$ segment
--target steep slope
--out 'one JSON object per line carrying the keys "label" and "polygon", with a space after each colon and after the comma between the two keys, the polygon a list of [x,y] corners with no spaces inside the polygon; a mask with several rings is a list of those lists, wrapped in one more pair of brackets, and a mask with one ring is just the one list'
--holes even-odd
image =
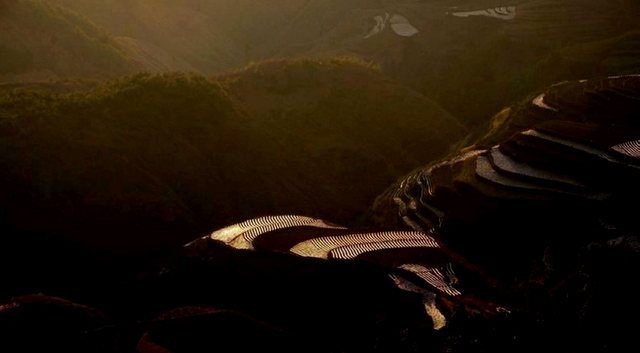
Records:
{"label": "steep slope", "polygon": [[[602,41],[622,42],[629,31],[637,30],[638,7],[636,2],[630,1],[544,1],[515,1],[505,4],[515,6],[513,19],[505,19],[482,16],[456,17],[453,11],[474,10],[485,10],[480,6],[445,9],[441,7],[427,7],[421,10],[419,15],[410,18],[421,33],[412,38],[412,43],[403,44],[402,53],[396,64],[384,66],[386,72],[434,99],[455,116],[474,125],[486,120],[496,111],[521,99],[530,92],[563,80],[628,73],[639,68],[619,65],[603,67],[602,63],[628,62],[628,53],[639,50],[636,42],[625,40],[624,51],[605,50]],[[581,47],[591,51],[591,56],[581,55],[579,65],[575,61],[567,63],[568,53]],[[448,15],[435,16],[446,11]]]}
{"label": "steep slope", "polygon": [[[2,174],[2,214],[4,239],[23,247],[28,235],[68,239],[84,248],[99,248],[121,254],[156,254],[163,246],[181,244],[221,226],[264,214],[297,211],[334,221],[347,221],[363,213],[381,189],[412,168],[447,153],[449,146],[463,136],[464,131],[452,117],[416,92],[395,83],[365,64],[348,59],[320,61],[307,60],[272,62],[253,66],[235,74],[214,79],[181,74],[158,76],[140,75],[121,79],[88,91],[58,94],[42,91],[9,91],[2,93],[2,163],[8,167]],[[35,261],[34,255],[25,256],[24,261]]]}
{"label": "steep slope", "polygon": [[247,61],[244,56],[244,43],[235,41],[230,35],[230,30],[226,25],[228,20],[240,16],[250,16],[252,12],[244,13],[245,8],[237,7],[232,11],[222,6],[236,6],[234,2],[171,1],[137,0],[132,1],[116,0],[99,1],[91,0],[50,0],[55,3],[74,10],[88,17],[101,26],[110,31],[134,58],[151,65],[151,70],[163,72],[168,71],[191,71],[207,74],[219,74],[233,68],[242,67]]}
{"label": "steep slope", "polygon": [[[459,208],[456,213],[473,213],[473,209],[486,201],[493,204],[492,199],[534,199],[545,202],[554,200],[553,192],[559,192],[572,197],[586,197],[593,200],[608,199],[613,190],[626,190],[632,194],[637,190],[634,181],[637,158],[634,145],[640,126],[636,118],[639,106],[640,79],[637,75],[566,82],[551,87],[539,94],[535,94],[519,104],[504,110],[495,116],[486,134],[463,148],[458,153],[411,174],[380,197],[376,206],[378,221],[384,224],[394,223],[397,216],[392,209],[405,202],[422,203],[435,194],[438,187],[442,187],[441,197],[434,198],[444,203],[440,206],[430,204],[434,209],[427,212],[432,220],[426,228],[439,227],[446,221],[446,211],[434,212],[455,205],[454,198],[465,196],[469,209]],[[531,194],[504,191],[475,181],[478,177],[508,186],[534,190]],[[400,214],[416,209],[419,204],[400,206]],[[516,179],[502,178],[497,175],[507,174]],[[492,172],[497,168],[501,173]]]}
{"label": "steep slope", "polygon": [[514,0],[505,4],[491,1],[336,0],[220,1],[193,0],[177,2],[141,0],[128,1],[54,0],[87,16],[122,39],[130,54],[157,69],[194,70],[207,74],[226,72],[254,60],[302,56],[325,58],[339,54],[356,56],[379,63],[387,74],[437,102],[464,123],[474,126],[486,121],[494,112],[521,99],[530,92],[563,80],[633,73],[638,72],[636,57],[639,6],[634,0]]}
{"label": "steep slope", "polygon": [[0,82],[15,82],[45,80],[64,77],[109,78],[131,73],[141,68],[126,54],[121,46],[107,33],[82,16],[62,8],[53,6],[45,2],[24,0],[18,1],[1,1],[0,6],[0,53]]}
{"label": "steep slope", "polygon": [[[640,99],[640,78],[636,75],[568,82],[556,85],[496,115],[490,131],[476,143],[445,159],[433,163],[409,175],[382,195],[374,206],[374,220],[380,225],[388,226],[402,224],[409,228],[430,232],[440,241],[494,278],[497,290],[520,303],[518,311],[543,322],[552,318],[561,326],[570,327],[566,334],[570,342],[581,341],[586,346],[623,347],[629,341],[615,339],[620,332],[630,332],[626,322],[638,312],[626,306],[637,294],[633,271],[639,259],[637,208],[633,206],[640,195],[640,126],[637,116]],[[553,326],[540,325],[538,329],[553,330]]]}
{"label": "steep slope", "polygon": [[281,32],[262,41],[260,45],[273,51],[276,56],[312,55],[321,57],[339,52],[359,56],[380,64],[386,73],[433,99],[462,121],[474,125],[480,123],[504,106],[520,99],[533,90],[567,79],[630,73],[638,70],[633,58],[638,46],[633,36],[637,28],[638,7],[636,2],[630,1],[519,0],[497,6],[496,2],[486,1],[467,2],[453,1],[418,2],[412,1],[351,1],[342,3],[313,1],[299,11]]}

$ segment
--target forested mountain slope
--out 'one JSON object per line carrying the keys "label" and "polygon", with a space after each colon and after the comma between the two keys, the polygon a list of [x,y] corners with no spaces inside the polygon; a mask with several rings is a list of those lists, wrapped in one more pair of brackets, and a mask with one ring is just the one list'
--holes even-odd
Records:
{"label": "forested mountain slope", "polygon": [[205,74],[219,74],[253,61],[296,56],[330,57],[337,54],[361,57],[381,65],[385,73],[436,101],[464,123],[474,125],[482,123],[498,110],[521,99],[530,92],[564,80],[632,73],[637,72],[638,3],[631,0],[514,0],[510,2],[476,1],[349,0],[207,1],[193,0],[177,2],[140,0],[79,1],[55,0],[55,2],[84,14],[108,30],[136,56],[148,56],[157,69],[196,70]]}
{"label": "forested mountain slope", "polygon": [[399,176],[432,159],[447,154],[449,146],[464,136],[465,131],[451,116],[425,97],[382,76],[374,65],[349,59],[277,61],[251,66],[235,74],[214,78],[181,74],[154,75],[142,74],[113,81],[92,90],[60,94],[49,91],[7,90],[0,97],[2,165],[8,166],[2,176],[2,198],[3,238],[22,245],[28,235],[67,239],[82,247],[134,254],[152,254],[167,246],[180,244],[224,225],[265,214],[296,211],[334,221],[349,221],[363,213],[378,193]]}
{"label": "forested mountain slope", "polygon": [[132,73],[143,68],[128,56],[121,45],[105,31],[81,15],[45,2],[24,0],[16,1],[3,0],[0,5],[0,82],[16,82],[35,81],[71,77],[98,78],[103,79]]}

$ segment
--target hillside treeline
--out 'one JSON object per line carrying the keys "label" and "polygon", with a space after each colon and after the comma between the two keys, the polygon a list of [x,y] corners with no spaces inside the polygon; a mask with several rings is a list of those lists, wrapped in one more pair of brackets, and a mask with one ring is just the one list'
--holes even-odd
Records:
{"label": "hillside treeline", "polygon": [[158,75],[140,74],[112,81],[93,89],[59,93],[49,90],[9,89],[0,94],[0,162],[8,168],[1,174],[3,238],[21,244],[32,235],[66,239],[86,248],[99,249],[135,256],[156,253],[166,246],[176,246],[229,224],[265,214],[300,213],[339,222],[352,221],[366,210],[378,193],[397,178],[419,164],[447,153],[450,145],[462,137],[465,130],[446,112],[419,94],[386,78],[368,63],[346,59],[318,61],[304,59],[252,65],[236,73],[217,78],[178,73]]}

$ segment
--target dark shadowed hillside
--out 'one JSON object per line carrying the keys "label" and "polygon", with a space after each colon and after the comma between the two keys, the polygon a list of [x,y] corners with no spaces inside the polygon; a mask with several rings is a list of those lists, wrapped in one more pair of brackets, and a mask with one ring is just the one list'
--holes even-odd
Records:
{"label": "dark shadowed hillside", "polygon": [[[458,153],[413,172],[378,198],[374,206],[373,219],[378,225],[393,226],[399,225],[432,233],[452,250],[484,270],[495,286],[511,303],[513,311],[528,317],[523,323],[514,318],[512,327],[521,344],[528,347],[546,344],[535,337],[549,337],[562,331],[562,338],[553,339],[568,347],[578,345],[598,350],[611,349],[622,352],[636,326],[628,323],[638,314],[636,308],[627,304],[637,295],[634,272],[637,267],[640,251],[636,201],[640,192],[640,126],[637,113],[640,106],[640,76],[622,76],[612,78],[571,81],[555,85],[496,115],[487,134]],[[470,321],[463,319],[457,329],[468,330]]]}
{"label": "dark shadowed hillside", "polygon": [[102,78],[114,77],[135,72],[142,67],[133,62],[118,43],[106,32],[81,15],[45,2],[28,0],[12,1],[2,0],[0,6],[0,82],[18,82],[44,80],[67,77]]}
{"label": "dark shadowed hillside", "polygon": [[147,353],[222,351],[343,352],[627,352],[637,345],[640,250],[640,119],[640,2],[634,0],[221,0],[0,0],[0,351],[130,352]]}
{"label": "dark shadowed hillside", "polygon": [[[416,166],[448,153],[448,147],[463,136],[464,131],[451,116],[423,96],[384,77],[370,64],[347,58],[320,61],[302,60],[272,62],[251,66],[235,74],[214,79],[182,74],[155,76],[143,74],[112,81],[93,90],[58,94],[48,91],[7,90],[0,97],[2,165],[8,166],[2,176],[2,215],[5,238],[23,244],[26,234],[68,239],[72,244],[132,255],[156,253],[166,245],[175,246],[227,224],[263,214],[295,211],[335,221],[348,221],[361,214],[384,187]],[[23,258],[25,262],[35,261],[33,254]]]}

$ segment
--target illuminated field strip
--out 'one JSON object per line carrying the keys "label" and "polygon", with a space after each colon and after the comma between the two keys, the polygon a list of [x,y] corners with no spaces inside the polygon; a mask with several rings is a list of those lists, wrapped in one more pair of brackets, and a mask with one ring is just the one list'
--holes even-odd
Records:
{"label": "illuminated field strip", "polygon": [[401,198],[401,194],[403,191],[406,180],[404,181],[403,181],[395,192],[393,198],[394,203],[397,205],[398,209],[398,216],[402,216],[406,214],[406,205],[402,199]]}
{"label": "illuminated field strip", "polygon": [[612,149],[620,153],[631,157],[640,158],[640,140],[633,140],[635,141],[630,141],[619,144],[611,147],[611,149]]}
{"label": "illuminated field strip", "polygon": [[505,20],[513,20],[516,16],[516,6],[510,6],[508,7],[502,7],[484,10],[460,12],[451,13],[451,15],[458,17],[481,16],[491,17],[500,19]]}
{"label": "illuminated field strip", "polygon": [[544,98],[545,94],[543,93],[539,95],[532,100],[532,104],[533,104],[541,108],[554,111],[556,112],[559,110],[548,105],[544,102]]}
{"label": "illuminated field strip", "polygon": [[408,19],[400,15],[394,14],[389,20],[392,29],[397,35],[405,37],[409,37],[414,35],[420,32],[416,28],[409,23]]}
{"label": "illuminated field strip", "polygon": [[[430,211],[438,217],[438,223],[441,227],[444,220],[444,213],[438,209],[426,203],[424,200],[425,189],[430,194],[428,195],[433,196],[432,190],[433,188],[433,184],[429,175],[428,171],[423,171],[418,179],[417,179],[420,186],[420,203]],[[420,217],[422,215],[416,214]],[[422,179],[425,182],[421,182]],[[425,185],[426,183],[426,189]]]}
{"label": "illuminated field strip", "polygon": [[413,198],[414,197],[410,195],[406,192],[409,188],[409,184],[412,178],[415,179],[417,178],[417,175],[412,175],[407,178],[407,181],[403,190],[404,195],[410,202]]}
{"label": "illuminated field strip", "polygon": [[516,162],[509,157],[501,152],[497,146],[490,150],[491,156],[494,166],[503,171],[530,177],[569,184],[581,187],[586,187],[586,186],[570,178],[545,170],[534,168],[526,164]]}
{"label": "illuminated field strip", "polygon": [[[430,178],[428,169],[420,173],[416,179],[417,182],[421,189],[420,192],[420,196],[419,200],[422,205],[428,209],[438,217],[438,225],[441,226],[443,222],[444,217],[444,213],[437,209],[425,203],[424,199],[425,191],[432,196],[433,194],[433,185]],[[431,224],[418,212],[416,212],[416,216],[422,220],[426,224]],[[429,229],[429,233],[433,232],[433,226],[432,229]]]}
{"label": "illuminated field strip", "polygon": [[418,179],[417,177],[417,182],[421,188],[421,193],[420,200],[422,204],[424,204],[423,199],[424,193],[425,195],[425,189],[428,194],[432,196],[433,194],[433,185],[431,179],[430,174],[428,170],[425,170],[420,173]]}
{"label": "illuminated field strip", "polygon": [[[393,231],[389,232],[382,232],[362,233],[350,234],[339,236],[320,237],[308,240],[295,245],[290,251],[295,254],[303,256],[321,258],[328,258],[330,252],[340,247],[365,244],[375,244],[388,241],[397,240],[418,240],[430,244],[429,247],[439,247],[434,239],[420,232],[402,231]],[[358,255],[354,255],[351,259]]]}
{"label": "illuminated field strip", "polygon": [[574,195],[576,195],[561,189],[541,186],[537,184],[512,178],[501,175],[494,170],[487,157],[479,156],[476,161],[476,175],[481,178],[501,185],[511,187],[532,190],[541,190]]}
{"label": "illuminated field strip", "polygon": [[418,293],[422,295],[422,301],[427,315],[432,318],[434,326],[434,330],[438,330],[442,328],[446,325],[446,319],[442,313],[437,309],[435,300],[436,294],[411,282],[404,278],[393,275],[389,275],[393,280],[396,286],[400,289],[410,292]]}
{"label": "illuminated field strip", "polygon": [[267,216],[249,220],[241,223],[224,228],[215,232],[210,235],[211,239],[219,240],[236,249],[253,249],[252,242],[255,238],[262,234],[279,229],[300,226],[308,226],[320,228],[347,229],[343,227],[333,226],[326,224],[323,220],[308,217],[292,215],[284,215],[282,216]]}
{"label": "illuminated field strip", "polygon": [[253,228],[243,233],[242,236],[236,237],[229,245],[238,249],[254,249],[252,242],[260,235],[263,234],[280,229],[300,226],[333,229],[347,229],[344,227],[333,226],[326,224],[323,220],[316,219],[312,221],[304,220],[297,220],[280,223],[275,223]]}
{"label": "illuminated field strip", "polygon": [[313,220],[313,218],[295,215],[277,215],[275,216],[271,215],[247,220],[238,224],[241,227],[249,229],[254,227],[274,223],[292,221],[298,219],[306,219]]}
{"label": "illuminated field strip", "polygon": [[407,37],[413,36],[419,32],[416,28],[409,23],[408,19],[403,16],[396,14],[394,14],[390,17],[389,13],[385,13],[384,16],[380,15],[373,18],[376,22],[375,26],[363,37],[366,39],[378,34],[384,31],[388,22],[394,33],[400,36]]}
{"label": "illuminated field strip", "polygon": [[[461,292],[455,288],[451,286],[449,282],[438,268],[428,268],[421,265],[413,264],[405,264],[398,267],[400,268],[414,273],[431,285],[441,291],[449,295],[454,296],[461,295]],[[452,272],[451,268],[450,270],[446,270]]]}
{"label": "illuminated field strip", "polygon": [[369,31],[369,33],[364,36],[364,40],[365,39],[369,38],[381,32],[385,29],[386,25],[386,23],[389,17],[389,13],[385,13],[385,16],[375,16],[374,19],[376,21],[376,25]]}
{"label": "illuminated field strip", "polygon": [[622,164],[627,164],[620,161],[601,149],[595,148],[582,143],[576,142],[569,140],[560,138],[540,132],[533,130],[528,130],[521,133],[524,135],[531,136],[550,141],[585,152],[599,157],[611,162]]}
{"label": "illuminated field strip", "polygon": [[420,233],[424,239],[404,239],[392,240],[342,246],[334,249],[329,252],[332,258],[343,259],[352,259],[364,253],[372,251],[387,249],[416,248],[414,247],[429,247],[434,248],[439,246],[433,239],[425,234]]}
{"label": "illuminated field strip", "polygon": [[626,75],[612,76],[608,77],[608,79],[616,79],[625,78],[636,77],[640,77],[640,74],[630,74]]}
{"label": "illuminated field strip", "polygon": [[486,152],[486,150],[473,150],[469,151],[454,157],[447,161],[447,165],[452,165],[456,163],[465,161],[469,159],[477,156]]}
{"label": "illuminated field strip", "polygon": [[282,216],[266,216],[248,220],[231,226],[229,226],[214,232],[210,236],[211,239],[218,240],[228,244],[243,233],[255,228],[260,227],[279,222],[289,222],[298,219],[303,219],[311,222],[315,219],[311,218],[293,215],[284,215]]}
{"label": "illuminated field strip", "polygon": [[227,244],[237,237],[241,235],[242,233],[246,231],[246,228],[242,227],[238,224],[234,224],[236,225],[229,226],[218,230],[209,235],[210,239],[221,241]]}

